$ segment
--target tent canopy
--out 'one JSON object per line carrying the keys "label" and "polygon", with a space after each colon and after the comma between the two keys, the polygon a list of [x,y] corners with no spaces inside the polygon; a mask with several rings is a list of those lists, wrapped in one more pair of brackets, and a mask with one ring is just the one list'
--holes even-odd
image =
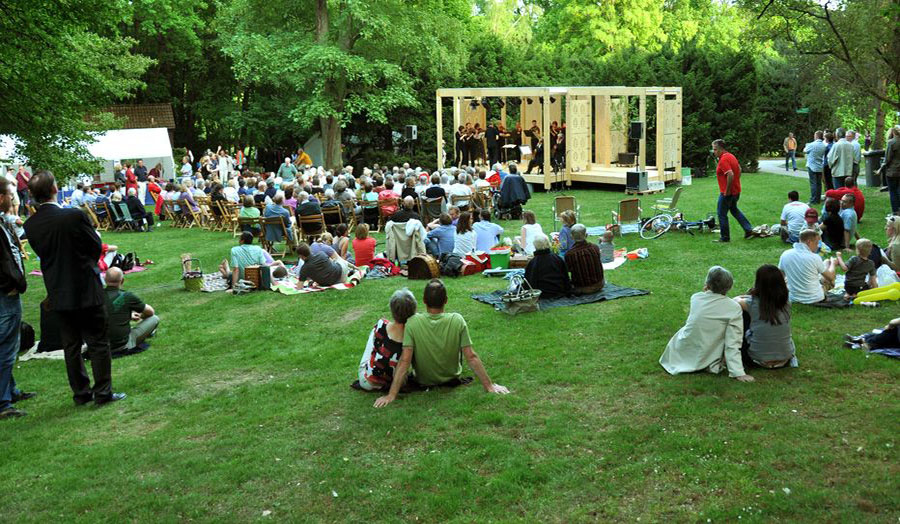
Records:
{"label": "tent canopy", "polygon": [[126,159],[130,160],[143,159],[145,164],[150,169],[158,163],[162,164],[164,178],[171,179],[175,174],[175,165],[167,128],[146,128],[144,129],[130,129],[110,130],[96,136],[96,142],[87,146],[88,151],[97,158],[102,160],[105,168],[100,180],[107,181],[113,181],[113,167],[116,162]]}

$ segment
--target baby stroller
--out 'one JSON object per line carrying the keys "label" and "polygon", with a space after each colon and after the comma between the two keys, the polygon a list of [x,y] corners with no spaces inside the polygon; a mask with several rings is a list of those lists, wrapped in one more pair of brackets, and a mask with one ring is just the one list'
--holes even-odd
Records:
{"label": "baby stroller", "polygon": [[516,219],[520,219],[522,214],[522,206],[527,203],[530,198],[530,193],[526,183],[521,175],[515,174],[509,174],[504,178],[499,191],[493,191],[494,213],[495,218],[507,220]]}

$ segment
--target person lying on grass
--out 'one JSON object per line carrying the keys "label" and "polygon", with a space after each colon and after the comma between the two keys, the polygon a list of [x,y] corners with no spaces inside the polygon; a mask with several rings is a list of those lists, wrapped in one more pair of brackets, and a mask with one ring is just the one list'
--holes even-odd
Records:
{"label": "person lying on grass", "polygon": [[713,266],[708,272],[703,291],[694,294],[691,298],[691,305],[689,315],[685,325],[671,338],[659,362],[666,371],[672,375],[700,371],[708,371],[716,374],[727,367],[729,376],[743,382],[752,382],[754,378],[744,372],[740,350],[742,342],[742,309],[738,303],[726,296],[733,285],[733,277],[729,271],[719,266]]}
{"label": "person lying on grass", "polygon": [[364,352],[359,365],[358,380],[352,387],[368,391],[372,391],[390,387],[394,378],[394,373],[401,355],[406,321],[415,314],[417,306],[415,296],[405,288],[394,292],[390,300],[390,306],[392,320],[379,319],[371,332]]}
{"label": "person lying on grass", "polygon": [[283,262],[274,260],[269,253],[258,246],[253,245],[253,234],[246,231],[241,234],[239,241],[239,245],[232,248],[230,254],[231,258],[230,265],[228,259],[224,259],[219,266],[219,271],[228,283],[230,288],[234,288],[239,280],[244,278],[244,270],[247,266],[258,265],[269,266],[272,270],[272,277],[282,278],[288,274]]}
{"label": "person lying on grass", "polygon": [[459,383],[462,372],[462,362],[463,356],[487,393],[508,394],[509,390],[505,387],[492,382],[480,359],[473,349],[466,322],[460,314],[443,312],[447,302],[447,291],[441,279],[432,279],[425,287],[423,299],[426,306],[426,313],[414,315],[406,321],[403,337],[402,353],[393,376],[389,393],[377,399],[373,406],[377,408],[384,407],[394,401],[407,378],[407,374],[415,356],[414,370],[418,384],[424,386],[435,386]]}

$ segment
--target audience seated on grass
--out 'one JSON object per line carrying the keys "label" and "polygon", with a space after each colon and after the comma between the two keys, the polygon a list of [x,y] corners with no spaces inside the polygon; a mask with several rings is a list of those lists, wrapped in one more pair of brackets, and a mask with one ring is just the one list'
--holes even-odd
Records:
{"label": "audience seated on grass", "polygon": [[491,212],[487,209],[480,209],[480,220],[471,226],[476,233],[476,243],[475,247],[476,251],[487,252],[499,242],[500,236],[503,232],[503,228],[498,224],[490,222]]}
{"label": "audience seated on grass", "polygon": [[832,198],[826,198],[823,208],[823,213],[821,218],[822,240],[827,247],[834,252],[846,248],[844,236],[844,224],[840,214],[840,201]]}
{"label": "audience seated on grass", "polygon": [[612,263],[615,259],[614,233],[610,230],[606,230],[602,235],[599,245],[601,256],[601,263]]}
{"label": "audience seated on grass", "polygon": [[839,214],[843,223],[844,235],[844,240],[843,244],[846,248],[850,248],[859,237],[857,230],[858,218],[854,207],[855,199],[853,193],[846,193],[840,198],[841,209]]}
{"label": "audience seated on grass", "polygon": [[567,268],[571,274],[572,292],[577,295],[591,294],[602,290],[604,285],[604,272],[602,264],[602,255],[600,247],[586,241],[587,235],[586,227],[582,224],[574,224],[571,229],[573,244],[566,254],[564,260]]}
{"label": "audience seated on grass", "polygon": [[229,287],[234,287],[240,279],[244,279],[244,271],[246,267],[255,265],[268,266],[272,269],[272,277],[281,278],[286,276],[287,272],[283,262],[274,260],[269,253],[258,246],[252,244],[254,235],[249,232],[243,232],[239,239],[239,245],[232,248],[230,255],[231,260],[224,259],[219,267],[220,273],[228,281]]}
{"label": "audience seated on grass", "polygon": [[534,238],[534,258],[528,262],[525,271],[525,277],[532,288],[541,290],[541,299],[552,299],[572,295],[572,286],[567,267],[563,259],[551,251],[549,238],[541,232]]}
{"label": "audience seated on grass", "polygon": [[375,401],[375,407],[384,407],[394,401],[407,378],[410,367],[414,369],[417,383],[422,386],[461,385],[462,363],[464,357],[487,393],[506,394],[510,392],[506,387],[493,383],[480,359],[473,349],[466,322],[459,313],[444,313],[447,302],[447,291],[441,279],[433,279],[425,287],[423,299],[427,312],[415,314],[406,321],[403,337],[402,353],[394,373],[389,392]]}
{"label": "audience seated on grass", "polygon": [[438,258],[444,253],[450,253],[454,252],[455,245],[456,229],[452,224],[452,220],[449,214],[443,212],[437,220],[438,225],[430,229],[427,234],[425,240],[426,252],[434,257]]}
{"label": "audience seated on grass", "polygon": [[375,257],[376,239],[369,236],[369,224],[361,223],[356,227],[354,240],[352,242],[355,264],[357,266],[368,266]]}
{"label": "audience seated on grass", "polygon": [[788,194],[789,201],[783,207],[780,218],[781,227],[782,227],[781,237],[783,241],[793,244],[799,240],[799,232],[806,228],[806,213],[809,207],[806,203],[799,201],[799,193],[791,190]]}
{"label": "audience seated on grass", "polygon": [[900,348],[900,317],[893,319],[886,325],[882,329],[880,333],[869,333],[862,336],[857,336],[845,335],[845,346],[855,349],[863,349],[870,351],[881,349],[896,349]]}
{"label": "audience seated on grass", "polygon": [[686,323],[670,340],[659,361],[663,368],[670,374],[676,374],[706,371],[716,374],[727,368],[729,376],[740,381],[753,381],[753,378],[744,372],[741,355],[742,331],[743,326],[741,306],[726,295],[733,286],[733,278],[730,272],[719,266],[713,266],[708,272],[703,291],[694,294],[690,301],[690,310]]}
{"label": "audience seated on grass", "polygon": [[[105,295],[108,324],[107,332],[111,352],[114,357],[118,353],[126,353],[141,345],[148,338],[154,334],[160,322],[159,318],[152,307],[130,292],[122,289],[124,282],[124,275],[121,269],[117,267],[112,267],[107,270],[105,278],[106,282]],[[137,322],[132,328],[131,321]]]}
{"label": "audience seated on grass", "polygon": [[476,246],[476,235],[472,228],[471,221],[471,214],[467,211],[461,213],[456,225],[456,231],[454,237],[454,244],[453,253],[461,257],[473,252]]}
{"label": "audience seated on grass", "polygon": [[805,230],[800,233],[799,241],[781,255],[778,266],[785,275],[789,292],[789,301],[799,303],[812,304],[824,301],[826,292],[834,287],[836,262],[833,258],[825,262],[818,254],[820,237],[819,233],[813,230]]}
{"label": "audience seated on grass", "polygon": [[741,296],[734,299],[742,308],[744,319],[744,337],[741,349],[744,369],[755,366],[771,369],[784,367],[790,364],[795,356],[795,348],[791,333],[791,309],[788,292],[783,273],[775,265],[765,264],[756,270],[755,283],[748,296]]}
{"label": "audience seated on grass", "polygon": [[856,255],[851,257],[845,264],[841,252],[836,252],[836,260],[838,264],[845,273],[845,281],[844,286],[847,297],[854,297],[861,291],[878,287],[878,281],[876,275],[876,268],[874,263],[870,258],[873,245],[869,239],[861,238],[856,242]]}
{"label": "audience seated on grass", "polygon": [[535,249],[534,244],[534,240],[536,236],[543,233],[542,227],[537,223],[535,213],[529,210],[525,210],[522,215],[524,224],[521,228],[520,236],[516,237],[515,241],[518,247],[528,255],[532,255]]}
{"label": "audience seated on grass", "polygon": [[297,247],[297,253],[300,259],[303,263],[300,269],[298,278],[302,281],[310,281],[320,286],[325,287],[345,282],[347,279],[349,266],[341,259],[334,260],[322,251],[313,253],[308,243],[300,243]]}
{"label": "audience seated on grass", "polygon": [[560,257],[565,257],[567,251],[573,246],[574,242],[571,232],[571,227],[576,223],[576,216],[574,211],[570,210],[566,210],[559,215],[562,225],[558,236],[559,246],[559,253]]}
{"label": "audience seated on grass", "polygon": [[851,177],[844,180],[844,187],[827,190],[825,196],[829,198],[834,198],[840,201],[845,194],[851,194],[853,197],[853,207],[857,215],[858,221],[861,221],[865,208],[865,198],[862,192],[856,185],[853,178]]}
{"label": "audience seated on grass", "polygon": [[404,289],[395,291],[390,300],[390,306],[392,321],[383,318],[378,320],[371,332],[359,365],[358,380],[353,386],[368,391],[390,388],[394,377],[394,372],[400,359],[404,337],[405,325],[408,319],[416,313],[417,301],[411,291]]}

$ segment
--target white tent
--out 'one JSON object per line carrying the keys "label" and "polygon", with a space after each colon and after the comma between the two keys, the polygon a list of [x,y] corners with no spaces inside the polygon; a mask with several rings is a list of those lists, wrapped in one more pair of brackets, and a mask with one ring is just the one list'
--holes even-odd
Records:
{"label": "white tent", "polygon": [[128,129],[112,130],[96,135],[96,142],[87,146],[88,151],[103,162],[104,170],[100,181],[109,182],[113,180],[114,164],[123,160],[133,160],[142,159],[149,170],[158,163],[162,163],[163,175],[164,179],[171,179],[176,174],[172,148],[166,128],[147,128],[143,129]]}

